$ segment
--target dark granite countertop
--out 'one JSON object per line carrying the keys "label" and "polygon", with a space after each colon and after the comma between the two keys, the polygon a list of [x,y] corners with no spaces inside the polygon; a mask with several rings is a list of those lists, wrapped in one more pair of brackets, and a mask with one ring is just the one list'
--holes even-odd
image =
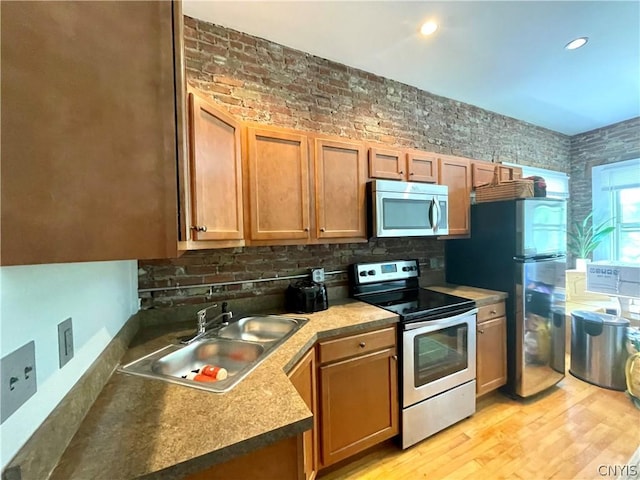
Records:
{"label": "dark granite countertop", "polygon": [[[126,374],[116,371],[107,383],[78,430],[50,478],[67,480],[78,479],[128,479],[140,477],[159,479],[180,478],[309,429],[312,425],[312,415],[288,379],[286,374],[317,340],[377,328],[396,323],[399,318],[389,312],[361,302],[346,299],[335,303],[327,311],[295,316],[309,318],[309,322],[277,349],[261,364],[229,392],[220,394]],[[193,332],[193,325],[181,324],[146,327],[136,337],[122,360],[123,365],[174,341],[177,337]]]}

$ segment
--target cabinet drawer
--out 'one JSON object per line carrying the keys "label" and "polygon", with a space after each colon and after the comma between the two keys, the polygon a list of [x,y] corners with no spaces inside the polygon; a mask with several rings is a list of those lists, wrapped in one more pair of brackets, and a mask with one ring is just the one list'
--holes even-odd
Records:
{"label": "cabinet drawer", "polygon": [[487,320],[503,316],[505,316],[505,301],[500,302],[481,307],[479,307],[477,318],[477,324]]}
{"label": "cabinet drawer", "polygon": [[389,347],[395,347],[396,341],[396,327],[390,327],[384,329],[350,336],[319,343],[319,361],[321,364],[338,360],[370,352]]}

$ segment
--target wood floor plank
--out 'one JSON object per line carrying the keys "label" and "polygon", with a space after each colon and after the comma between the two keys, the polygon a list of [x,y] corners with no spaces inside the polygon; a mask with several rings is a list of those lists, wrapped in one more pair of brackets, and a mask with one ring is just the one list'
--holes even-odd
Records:
{"label": "wood floor plank", "polygon": [[617,478],[599,473],[603,465],[622,468],[640,445],[640,412],[623,392],[608,390],[586,383],[568,374],[556,387],[531,399],[514,400],[496,392],[478,400],[476,414],[404,451],[392,444],[386,444],[354,462],[329,473],[319,473],[320,480],[355,480],[474,479],[543,480],[547,479],[570,480]]}

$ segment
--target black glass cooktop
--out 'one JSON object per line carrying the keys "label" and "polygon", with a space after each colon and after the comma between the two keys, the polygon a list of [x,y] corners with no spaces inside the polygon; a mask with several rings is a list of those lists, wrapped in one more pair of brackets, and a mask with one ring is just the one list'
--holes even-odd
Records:
{"label": "black glass cooktop", "polygon": [[471,310],[475,307],[475,301],[434,291],[419,288],[414,289],[358,296],[358,299],[393,312],[401,316],[402,321],[424,320],[437,319]]}

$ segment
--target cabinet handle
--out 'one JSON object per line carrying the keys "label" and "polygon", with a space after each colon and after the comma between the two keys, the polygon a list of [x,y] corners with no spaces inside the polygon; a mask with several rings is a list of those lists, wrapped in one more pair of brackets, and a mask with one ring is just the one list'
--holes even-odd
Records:
{"label": "cabinet handle", "polygon": [[320,228],[321,233],[322,232],[325,232],[326,231],[325,228]]}
{"label": "cabinet handle", "polygon": [[496,310],[492,310],[491,309],[490,314],[495,314],[498,312]]}
{"label": "cabinet handle", "polygon": [[397,355],[393,355],[392,358],[394,361],[397,361],[398,358]]}
{"label": "cabinet handle", "polygon": [[412,176],[414,175],[414,172],[410,172],[409,175]]}
{"label": "cabinet handle", "polygon": [[360,346],[358,347],[365,348],[366,345],[365,342],[360,342],[359,345]]}
{"label": "cabinet handle", "polygon": [[484,330],[483,329],[479,329],[478,332],[478,333],[483,334],[484,332]]}
{"label": "cabinet handle", "polygon": [[307,227],[305,227],[304,230],[305,232],[309,232],[309,228]]}
{"label": "cabinet handle", "polygon": [[402,174],[400,175],[404,174],[404,171],[400,170],[402,171],[399,171],[399,174]]}
{"label": "cabinet handle", "polygon": [[207,227],[205,226],[192,226],[191,228],[196,231],[199,232],[205,232],[207,231]]}

